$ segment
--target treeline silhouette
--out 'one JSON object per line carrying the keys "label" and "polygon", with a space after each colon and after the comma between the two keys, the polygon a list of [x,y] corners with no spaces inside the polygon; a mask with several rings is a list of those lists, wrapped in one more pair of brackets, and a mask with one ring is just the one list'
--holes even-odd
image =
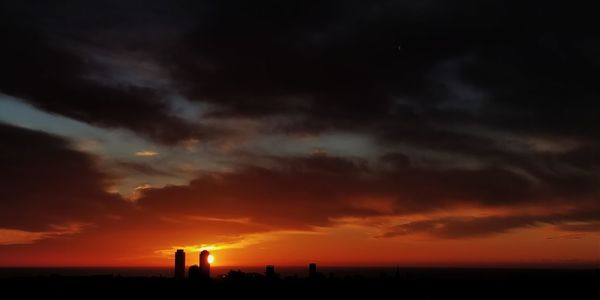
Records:
{"label": "treeline silhouette", "polygon": [[140,298],[187,299],[209,297],[221,297],[247,299],[261,298],[274,299],[299,298],[311,299],[325,297],[335,299],[363,297],[374,297],[399,299],[596,299],[600,294],[600,273],[596,270],[523,270],[489,269],[456,271],[453,277],[441,276],[435,272],[397,272],[393,274],[382,274],[378,277],[352,276],[338,277],[332,274],[316,273],[309,277],[288,276],[283,277],[274,272],[274,268],[267,267],[265,274],[257,273],[248,273],[238,270],[231,270],[225,275],[214,278],[178,279],[162,277],[124,277],[109,275],[87,276],[59,276],[21,277],[0,279],[0,291],[10,299],[34,297],[55,298],[85,298],[104,299],[128,297]]}

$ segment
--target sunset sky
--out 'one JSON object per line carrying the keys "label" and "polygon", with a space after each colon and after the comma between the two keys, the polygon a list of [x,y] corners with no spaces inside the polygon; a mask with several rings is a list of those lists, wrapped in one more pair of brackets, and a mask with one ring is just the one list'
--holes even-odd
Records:
{"label": "sunset sky", "polygon": [[209,249],[220,266],[303,265],[313,261],[323,265],[484,266],[600,266],[600,44],[597,11],[565,1],[445,1],[441,0],[381,1],[262,1],[4,1],[0,2],[0,266],[172,266],[175,249],[187,249],[188,265],[197,263],[198,250]]}

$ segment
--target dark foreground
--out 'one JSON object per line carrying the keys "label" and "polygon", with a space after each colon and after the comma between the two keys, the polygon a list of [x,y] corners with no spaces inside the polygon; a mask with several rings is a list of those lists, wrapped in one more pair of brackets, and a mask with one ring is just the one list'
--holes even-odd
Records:
{"label": "dark foreground", "polygon": [[27,298],[31,296],[43,298],[70,298],[74,299],[97,298],[108,299],[117,297],[179,299],[200,299],[204,297],[240,297],[253,299],[257,297],[271,299],[301,298],[308,299],[324,297],[334,299],[364,297],[375,297],[401,299],[600,299],[600,272],[593,270],[482,270],[465,272],[463,276],[444,277],[433,274],[405,274],[393,276],[367,277],[354,276],[350,277],[337,277],[320,276],[313,278],[288,277],[284,278],[268,278],[256,273],[231,272],[225,276],[208,280],[179,280],[157,277],[117,277],[110,275],[86,276],[77,277],[59,276],[25,277],[0,279],[0,289],[3,295],[11,295],[11,299]]}

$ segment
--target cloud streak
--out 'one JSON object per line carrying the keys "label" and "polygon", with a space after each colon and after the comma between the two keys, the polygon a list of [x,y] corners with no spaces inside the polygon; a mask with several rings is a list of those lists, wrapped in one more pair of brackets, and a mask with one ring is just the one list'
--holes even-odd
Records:
{"label": "cloud streak", "polygon": [[54,226],[53,225],[54,229],[50,231],[29,231],[14,229],[8,229],[0,228],[0,245],[16,245],[31,244],[44,239],[55,238],[67,235],[72,235],[81,232],[82,226],[78,224],[72,224],[67,226]]}
{"label": "cloud streak", "polygon": [[150,157],[159,155],[159,153],[155,151],[151,150],[141,150],[134,153],[135,156],[146,157]]}

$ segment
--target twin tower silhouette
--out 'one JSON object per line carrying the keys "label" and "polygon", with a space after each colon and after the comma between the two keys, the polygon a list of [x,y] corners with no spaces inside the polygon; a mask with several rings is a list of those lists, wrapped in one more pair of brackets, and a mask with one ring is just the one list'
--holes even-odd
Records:
{"label": "twin tower silhouette", "polygon": [[[188,277],[191,279],[206,279],[210,278],[210,264],[209,259],[210,253],[206,250],[202,250],[199,255],[199,266],[197,265],[190,266],[188,273]],[[180,279],[184,279],[186,274],[185,273],[185,259],[186,255],[183,249],[178,249],[175,254],[175,278]]]}
{"label": "twin tower silhouette", "polygon": [[[210,252],[206,250],[202,250],[199,255],[199,265],[194,265],[190,266],[188,273],[188,279],[210,279]],[[185,261],[186,255],[184,249],[177,249],[175,253],[175,272],[174,277],[177,279],[185,279],[186,275],[185,270]],[[267,278],[276,277],[275,271],[275,267],[272,265],[266,265],[266,273],[265,275]],[[315,263],[311,263],[309,266],[309,277],[312,278],[318,276]]]}

